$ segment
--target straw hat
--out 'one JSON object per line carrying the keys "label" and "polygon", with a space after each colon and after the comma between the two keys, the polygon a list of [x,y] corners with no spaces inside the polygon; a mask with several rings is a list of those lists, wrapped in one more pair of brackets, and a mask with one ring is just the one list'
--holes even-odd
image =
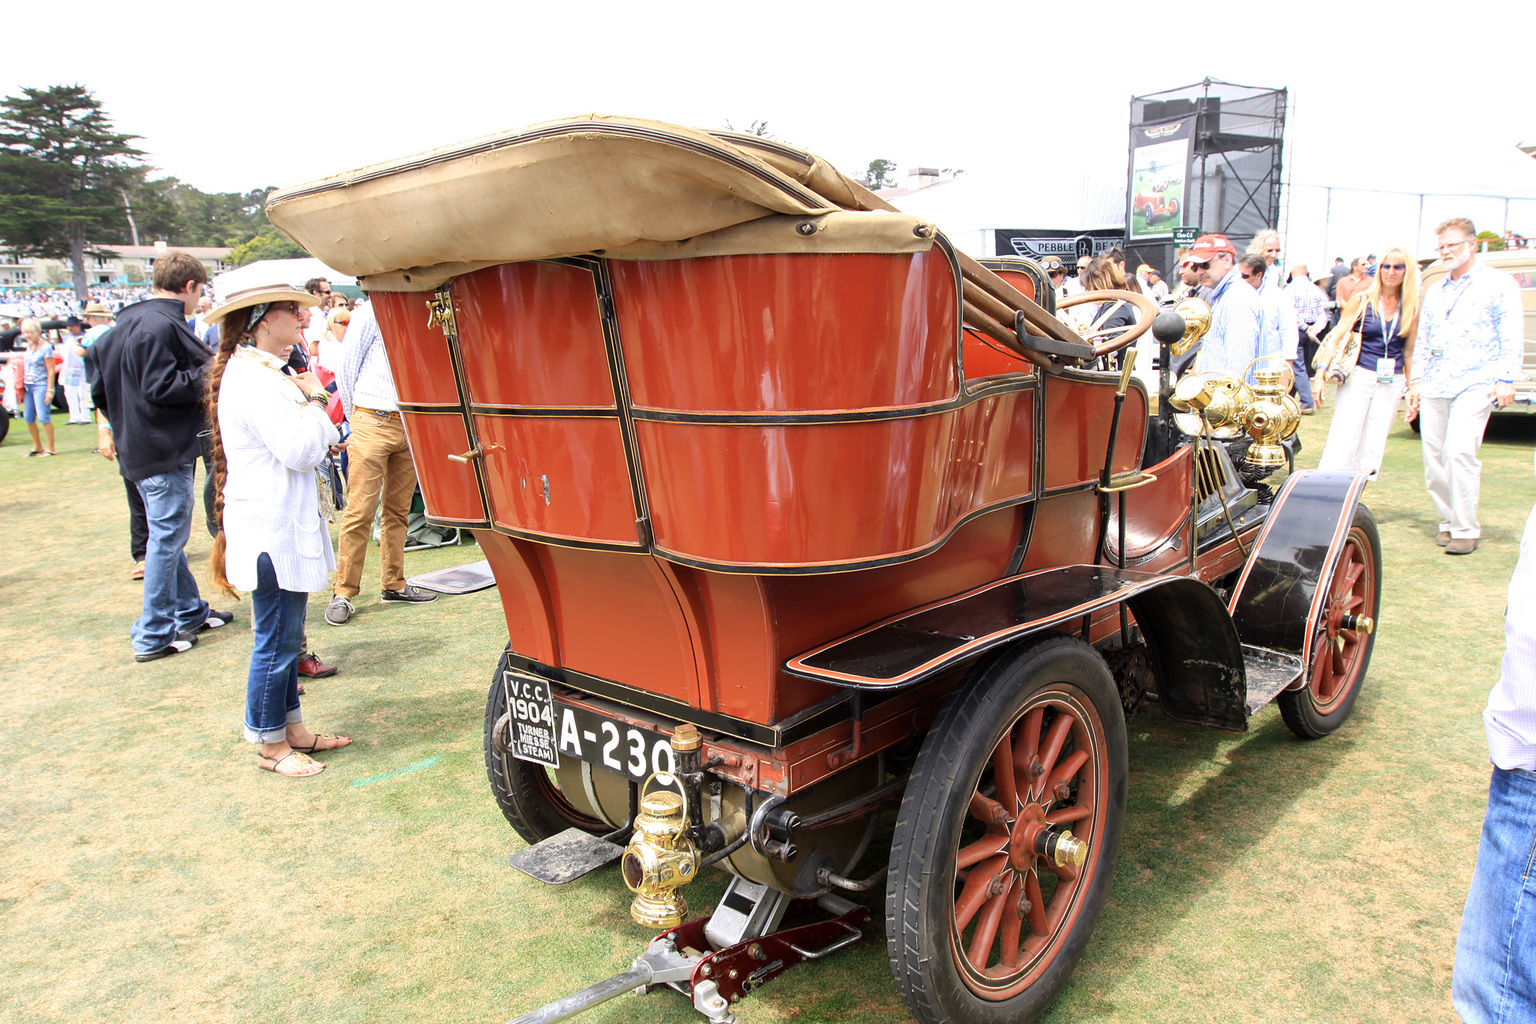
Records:
{"label": "straw hat", "polygon": [[221,323],[226,316],[239,310],[279,303],[293,302],[301,307],[312,307],[318,304],[318,298],[310,293],[299,290],[284,282],[268,282],[232,292],[221,305],[205,315],[204,320],[210,324]]}
{"label": "straw hat", "polygon": [[113,317],[112,313],[102,302],[91,302],[83,309],[82,316],[89,317],[100,317],[109,319]]}

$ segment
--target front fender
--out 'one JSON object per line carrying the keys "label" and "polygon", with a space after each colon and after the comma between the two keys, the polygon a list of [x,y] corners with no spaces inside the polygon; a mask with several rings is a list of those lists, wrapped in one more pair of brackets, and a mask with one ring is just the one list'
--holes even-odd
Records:
{"label": "front fender", "polygon": [[1309,655],[1311,634],[1328,593],[1323,583],[1331,577],[1368,477],[1364,472],[1301,471],[1292,475],[1281,489],[1232,592],[1230,613],[1242,642],[1294,655],[1305,661]]}

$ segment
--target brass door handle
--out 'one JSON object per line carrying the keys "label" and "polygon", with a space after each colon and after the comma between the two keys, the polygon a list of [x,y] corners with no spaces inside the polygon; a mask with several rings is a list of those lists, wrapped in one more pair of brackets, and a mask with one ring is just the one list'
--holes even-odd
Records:
{"label": "brass door handle", "polygon": [[448,454],[447,459],[463,464],[468,464],[482,457],[482,451],[477,447],[462,454]]}

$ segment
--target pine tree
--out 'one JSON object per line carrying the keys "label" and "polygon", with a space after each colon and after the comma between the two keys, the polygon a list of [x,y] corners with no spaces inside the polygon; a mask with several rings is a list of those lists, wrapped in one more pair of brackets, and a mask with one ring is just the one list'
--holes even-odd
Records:
{"label": "pine tree", "polygon": [[91,240],[118,234],[124,221],[123,188],[135,179],[141,152],[130,143],[139,137],[117,132],[91,91],[78,85],[22,89],[22,95],[0,100],[0,241],[18,254],[68,260],[73,268],[74,289],[82,302],[87,299],[86,255],[108,254],[89,245]]}

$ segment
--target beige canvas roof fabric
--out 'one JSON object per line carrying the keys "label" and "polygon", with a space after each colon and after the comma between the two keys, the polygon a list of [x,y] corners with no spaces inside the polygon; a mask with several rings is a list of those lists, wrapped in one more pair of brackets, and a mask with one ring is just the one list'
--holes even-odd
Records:
{"label": "beige canvas roof fabric", "polygon": [[493,264],[598,252],[613,259],[666,259],[745,252],[902,252],[930,248],[936,231],[916,218],[893,212],[845,212],[838,205],[857,206],[857,186],[823,161],[790,147],[750,136],[718,135],[646,120],[594,115],[547,123],[353,171],[274,193],[266,206],[272,222],[304,248],[338,270],[365,279],[371,289],[428,290],[456,275]]}

